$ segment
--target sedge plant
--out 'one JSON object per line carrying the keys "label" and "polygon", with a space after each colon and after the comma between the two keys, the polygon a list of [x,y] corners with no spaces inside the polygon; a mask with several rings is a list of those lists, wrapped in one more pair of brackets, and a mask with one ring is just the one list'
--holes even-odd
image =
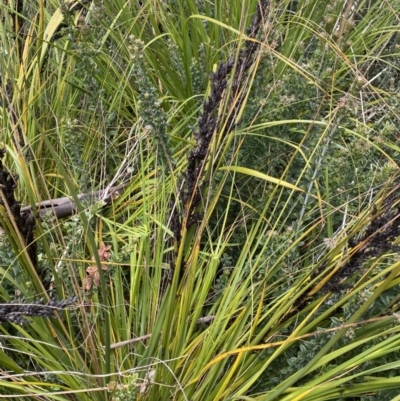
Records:
{"label": "sedge plant", "polygon": [[[69,195],[77,207],[77,215],[59,221],[52,214],[28,216],[33,231],[23,229],[3,190],[1,207],[1,295],[4,303],[76,299],[74,304],[49,316],[30,317],[28,322],[8,320],[1,324],[0,397],[10,399],[81,400],[287,400],[398,399],[399,303],[398,212],[399,188],[397,128],[400,104],[397,67],[399,2],[339,1],[143,1],[36,1],[1,4],[1,141],[4,152],[2,176],[18,204],[31,205],[50,199]],[[120,184],[127,186],[106,208],[102,199],[81,200],[78,195]]]}

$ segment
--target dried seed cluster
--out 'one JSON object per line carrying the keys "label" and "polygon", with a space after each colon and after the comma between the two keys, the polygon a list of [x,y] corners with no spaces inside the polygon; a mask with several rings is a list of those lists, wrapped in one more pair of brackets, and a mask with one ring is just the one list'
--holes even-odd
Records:
{"label": "dried seed cluster", "polygon": [[5,304],[0,304],[0,323],[13,323],[21,325],[29,323],[29,320],[25,319],[24,316],[38,316],[48,318],[55,318],[54,314],[56,311],[64,309],[77,301],[77,297],[73,297],[60,301],[52,300],[45,304],[44,304],[42,299],[32,303],[17,302],[13,301]]}
{"label": "dried seed cluster", "polygon": [[36,223],[35,219],[31,211],[28,210],[21,212],[21,206],[20,202],[16,200],[14,193],[17,185],[18,176],[12,174],[6,169],[4,167],[2,160],[5,155],[6,151],[5,149],[0,149],[0,187],[4,195],[0,199],[0,205],[5,206],[6,202],[12,214],[14,220],[27,245],[28,254],[34,267],[37,268],[37,247],[34,236],[34,231]]}
{"label": "dried seed cluster", "polygon": [[[400,207],[399,203],[400,195],[400,186],[397,182],[395,187],[383,202],[380,213],[375,209],[373,212],[373,216],[363,235],[356,239],[352,238],[348,241],[349,248],[356,250],[350,254],[348,260],[330,279],[321,289],[321,292],[326,292],[339,293],[351,287],[343,282],[350,278],[363,268],[363,263],[374,257],[378,257],[386,252],[391,251],[400,252],[400,247],[393,245],[393,241],[400,236],[400,228],[398,220],[400,216]],[[293,315],[296,311],[300,310],[310,301],[310,297],[306,295],[296,303],[296,309],[292,310],[287,316]],[[319,276],[325,269],[327,265],[322,265],[321,268],[312,274],[311,279]]]}
{"label": "dried seed cluster", "polygon": [[[202,112],[198,119],[198,129],[193,131],[197,145],[188,155],[188,165],[183,177],[184,178],[179,195],[180,201],[185,211],[186,223],[187,227],[200,221],[202,216],[195,212],[201,200],[201,180],[204,173],[203,169],[209,150],[212,139],[215,133],[222,130],[222,135],[225,136],[234,129],[237,123],[237,116],[244,99],[245,94],[243,90],[248,72],[261,43],[255,40],[263,24],[264,16],[268,7],[268,1],[263,0],[258,3],[258,10],[250,26],[247,30],[247,35],[250,40],[246,41],[245,48],[240,51],[237,61],[233,55],[224,63],[219,64],[215,72],[210,75],[211,91],[209,98],[205,100]],[[228,76],[233,70],[232,85],[228,102],[228,116],[222,116],[218,114],[228,82]],[[182,225],[182,220],[180,214],[175,214],[175,221],[171,223],[174,230],[175,239],[179,242]]]}
{"label": "dried seed cluster", "polygon": [[350,277],[360,269],[364,262],[374,257],[377,257],[388,251],[392,251],[399,252],[399,247],[393,245],[393,241],[400,236],[400,228],[398,219],[400,216],[400,205],[397,203],[400,196],[400,186],[397,186],[385,200],[380,215],[375,209],[374,216],[364,233],[359,239],[349,239],[349,247],[357,250],[351,254],[349,261],[341,267],[338,271],[327,284],[324,289],[328,291],[338,292],[346,288],[341,282]]}

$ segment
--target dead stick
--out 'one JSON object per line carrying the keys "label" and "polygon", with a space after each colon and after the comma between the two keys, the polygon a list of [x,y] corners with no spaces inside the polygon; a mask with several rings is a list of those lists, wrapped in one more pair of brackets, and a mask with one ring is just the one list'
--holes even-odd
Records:
{"label": "dead stick", "polygon": [[[69,217],[76,213],[77,210],[76,205],[69,197],[61,197],[36,203],[35,207],[38,212],[38,217],[41,217],[51,210],[57,218]],[[78,194],[78,199],[92,198],[97,200],[102,199],[107,206],[114,199],[119,196],[120,192],[129,184],[125,183],[111,188],[97,191],[90,193]],[[21,213],[32,212],[32,206],[27,206],[22,208],[21,209]]]}

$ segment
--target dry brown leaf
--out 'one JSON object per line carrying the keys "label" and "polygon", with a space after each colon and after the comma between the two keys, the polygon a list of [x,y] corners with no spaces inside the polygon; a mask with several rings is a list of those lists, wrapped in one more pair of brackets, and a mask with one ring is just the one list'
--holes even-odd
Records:
{"label": "dry brown leaf", "polygon": [[91,277],[86,277],[85,279],[84,277],[83,284],[83,288],[87,291],[91,290],[93,283],[93,281]]}
{"label": "dry brown leaf", "polygon": [[[87,292],[91,289],[93,285],[98,286],[100,285],[100,275],[98,269],[96,265],[91,265],[86,270],[87,275],[83,282],[83,287]],[[105,246],[104,242],[101,242],[100,247],[98,250],[99,257],[102,262],[107,262],[112,254],[108,252],[111,248],[111,244],[110,246]],[[108,267],[105,265],[101,265],[103,271],[107,271]],[[94,261],[95,259],[94,257],[90,258]]]}
{"label": "dry brown leaf", "polygon": [[101,261],[108,261],[109,257],[110,259],[111,254],[112,253],[108,252],[111,248],[111,245],[107,246],[105,246],[104,242],[101,242],[100,247],[100,249],[98,249],[98,253]]}

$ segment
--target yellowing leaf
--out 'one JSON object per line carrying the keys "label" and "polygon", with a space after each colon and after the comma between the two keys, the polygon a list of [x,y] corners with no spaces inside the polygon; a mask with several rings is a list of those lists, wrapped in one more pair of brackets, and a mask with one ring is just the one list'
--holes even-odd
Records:
{"label": "yellowing leaf", "polygon": [[237,166],[224,166],[226,167],[222,167],[218,170],[223,170],[228,171],[235,172],[247,175],[273,183],[290,189],[302,192],[304,192],[304,190],[294,185],[287,182],[265,174],[255,170],[243,167]]}

